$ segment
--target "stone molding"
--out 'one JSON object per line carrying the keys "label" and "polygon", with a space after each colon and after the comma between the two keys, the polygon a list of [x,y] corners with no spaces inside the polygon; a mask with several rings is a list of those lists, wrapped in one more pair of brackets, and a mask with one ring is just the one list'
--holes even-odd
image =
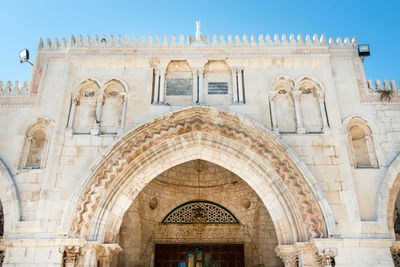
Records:
{"label": "stone molding", "polygon": [[327,237],[327,228],[323,213],[313,192],[296,165],[276,142],[274,137],[265,129],[260,127],[255,123],[237,115],[209,108],[196,107],[167,115],[147,123],[124,137],[113,148],[101,164],[97,167],[80,199],[71,227],[70,235],[87,238],[91,221],[97,210],[97,204],[115,177],[124,171],[133,159],[153,146],[174,136],[196,131],[202,131],[213,132],[244,144],[266,159],[274,165],[275,170],[280,176],[298,202],[298,207],[303,215],[311,238]]}

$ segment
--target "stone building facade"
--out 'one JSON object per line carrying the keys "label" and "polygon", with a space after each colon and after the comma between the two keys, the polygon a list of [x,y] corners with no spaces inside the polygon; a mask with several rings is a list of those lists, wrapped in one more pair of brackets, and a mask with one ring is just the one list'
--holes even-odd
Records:
{"label": "stone building facade", "polygon": [[3,266],[326,266],[392,266],[399,263],[399,248],[396,233],[400,231],[399,200],[397,196],[400,189],[400,96],[396,82],[367,81],[355,39],[326,40],[325,36],[233,36],[201,36],[198,29],[196,36],[163,37],[72,37],[70,41],[40,41],[30,83],[0,83],[0,143],[1,257]]}

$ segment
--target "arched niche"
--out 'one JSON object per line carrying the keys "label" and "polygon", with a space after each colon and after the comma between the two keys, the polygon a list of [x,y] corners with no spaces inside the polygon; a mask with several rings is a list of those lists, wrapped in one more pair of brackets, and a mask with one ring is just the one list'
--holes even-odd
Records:
{"label": "arched niche", "polygon": [[25,138],[20,160],[20,168],[36,169],[43,168],[46,166],[47,157],[53,125],[52,121],[46,118],[36,118],[31,124],[28,128],[25,133]]}
{"label": "arched niche", "polygon": [[92,79],[88,79],[78,84],[78,85],[75,91],[76,96],[74,100],[76,104],[72,126],[74,133],[83,134],[89,134],[96,124],[96,108],[99,96],[100,86],[98,82]]}
{"label": "arched niche", "polygon": [[371,131],[367,124],[365,120],[358,119],[354,119],[348,123],[347,127],[348,141],[349,147],[351,154],[351,162],[353,167],[358,168],[378,168],[378,163]]}
{"label": "arched niche", "polygon": [[[328,229],[333,229],[334,223],[332,214],[323,193],[310,173],[290,149],[283,144],[280,140],[260,125],[243,117],[214,109],[197,107],[170,114],[143,125],[121,139],[95,167],[91,168],[92,172],[81,181],[81,185],[70,201],[70,206],[64,215],[63,225],[71,227],[70,235],[105,242],[113,242],[119,230],[124,213],[144,186],[159,174],[175,165],[194,159],[201,159],[215,163],[231,171],[246,181],[255,191],[267,207],[275,226],[280,244],[291,244],[300,240],[304,241],[314,237],[323,237],[328,235]],[[311,214],[308,210],[314,210]]]}
{"label": "arched niche", "polygon": [[294,81],[291,79],[283,76],[277,78],[273,80],[272,89],[270,95],[270,106],[272,118],[273,125],[273,129],[274,129],[282,133],[292,133],[296,132],[297,128],[296,121],[296,113],[293,95],[294,87]]}
{"label": "arched niche", "polygon": [[126,92],[124,87],[122,83],[115,79],[107,81],[104,85],[104,90],[103,94],[104,98],[104,102],[101,111],[100,132],[104,134],[116,134],[121,127],[122,113],[123,108],[125,99]]}
{"label": "arched niche", "polygon": [[321,88],[312,80],[308,78],[303,78],[298,82],[299,100],[300,111],[303,124],[303,126],[306,132],[317,133],[322,132],[324,126],[322,116],[321,110],[320,99],[322,101],[322,96]]}
{"label": "arched niche", "polygon": [[205,64],[204,69],[204,80],[203,87],[204,85],[203,95],[204,103],[212,105],[213,104],[232,104],[232,74],[230,69],[227,63],[223,60],[210,60]]}
{"label": "arched niche", "polygon": [[166,70],[165,93],[165,102],[172,105],[190,105],[193,101],[192,97],[193,91],[193,73],[191,68],[186,60],[172,60],[167,66]]}

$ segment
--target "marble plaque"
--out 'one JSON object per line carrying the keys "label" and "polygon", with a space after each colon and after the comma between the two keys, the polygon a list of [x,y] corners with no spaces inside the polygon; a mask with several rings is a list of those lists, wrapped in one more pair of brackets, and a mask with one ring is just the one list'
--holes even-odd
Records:
{"label": "marble plaque", "polygon": [[192,95],[192,79],[190,78],[170,78],[166,80],[166,95]]}
{"label": "marble plaque", "polygon": [[226,82],[209,82],[208,85],[208,94],[212,95],[213,94],[228,94],[228,83]]}

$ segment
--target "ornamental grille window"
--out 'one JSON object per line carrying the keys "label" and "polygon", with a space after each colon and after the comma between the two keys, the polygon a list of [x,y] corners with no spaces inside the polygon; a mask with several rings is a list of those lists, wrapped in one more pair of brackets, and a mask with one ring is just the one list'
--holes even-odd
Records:
{"label": "ornamental grille window", "polygon": [[237,224],[239,223],[235,216],[228,210],[218,204],[212,202],[206,201],[192,201],[183,204],[177,207],[173,210],[163,219],[162,223],[167,224],[171,223],[174,224],[196,224],[200,223],[211,224]]}

